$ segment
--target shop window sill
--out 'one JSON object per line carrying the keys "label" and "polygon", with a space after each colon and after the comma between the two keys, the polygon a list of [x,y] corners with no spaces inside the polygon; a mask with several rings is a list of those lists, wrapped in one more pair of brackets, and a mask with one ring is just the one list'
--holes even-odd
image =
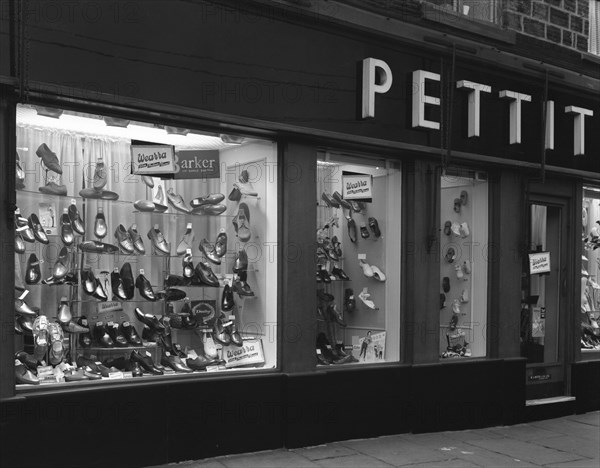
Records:
{"label": "shop window sill", "polygon": [[510,44],[516,44],[517,32],[505,29],[491,22],[471,18],[468,16],[433,4],[423,3],[423,16],[426,20],[443,24],[452,28]]}

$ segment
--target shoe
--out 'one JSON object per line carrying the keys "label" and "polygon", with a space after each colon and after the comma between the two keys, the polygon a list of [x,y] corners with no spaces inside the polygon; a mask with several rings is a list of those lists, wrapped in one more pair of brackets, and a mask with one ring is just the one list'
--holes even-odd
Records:
{"label": "shoe", "polygon": [[98,373],[94,372],[89,367],[85,367],[81,369],[83,371],[84,377],[85,377],[89,380],[100,380],[102,379],[102,375]]}
{"label": "shoe", "polygon": [[189,279],[193,278],[194,274],[194,268],[192,260],[192,255],[190,254],[185,254],[182,260],[183,277],[187,279]]}
{"label": "shoe", "polygon": [[18,214],[17,213],[15,221],[17,228],[17,233],[20,234],[25,242],[34,243],[36,238],[32,229],[30,228],[28,219],[25,218]]}
{"label": "shoe", "polygon": [[130,367],[129,368],[132,374],[132,377],[142,377],[143,375],[143,371],[139,363],[137,362],[131,362],[131,360],[129,360]]}
{"label": "shoe", "polygon": [[49,360],[50,364],[55,366],[62,362],[64,355],[64,347],[63,343],[64,335],[62,330],[59,324],[54,322],[48,323],[48,332],[50,343],[50,347]]}
{"label": "shoe", "polygon": [[160,337],[162,336],[161,332],[152,329],[145,325],[142,332],[142,340],[146,342],[158,343],[160,341]]}
{"label": "shoe", "polygon": [[454,299],[452,307],[452,312],[455,314],[459,314],[461,313],[460,306],[460,300],[458,299]]}
{"label": "shoe", "polygon": [[337,322],[341,327],[346,327],[347,325],[342,316],[340,312],[339,312],[335,303],[333,303],[328,306],[327,311],[328,316],[329,314],[330,320]]}
{"label": "shoe", "polygon": [[134,346],[142,346],[143,344],[141,337],[139,336],[135,327],[130,323],[130,322],[126,321],[121,323],[120,327],[121,329],[121,334],[126,338],[127,342]]}
{"label": "shoe", "polygon": [[206,357],[213,360],[218,358],[218,351],[215,344],[213,339],[212,334],[206,333],[202,333],[203,352]]}
{"label": "shoe", "polygon": [[243,340],[237,328],[237,326],[235,322],[231,325],[229,332],[230,339],[232,344],[239,347],[243,346]]}
{"label": "shoe", "polygon": [[90,332],[89,328],[80,325],[72,320],[67,323],[60,323],[60,324],[62,328],[65,333],[74,334],[87,334]]}
{"label": "shoe", "polygon": [[468,192],[463,190],[460,195],[460,200],[462,205],[465,206],[468,204]]}
{"label": "shoe", "polygon": [[327,270],[322,267],[322,265],[318,265],[317,272],[317,276],[322,282],[327,283],[331,283],[331,277]]}
{"label": "shoe", "polygon": [[29,227],[32,231],[34,235],[36,240],[44,244],[49,244],[49,241],[44,229],[41,225],[39,219],[37,215],[32,213],[29,217],[28,220]]}
{"label": "shoe", "polygon": [[20,351],[15,354],[15,359],[17,359],[30,370],[33,372],[37,372],[37,368],[39,363],[35,357],[31,355],[24,351]]}
{"label": "shoe", "polygon": [[156,202],[159,204],[164,205],[164,198],[165,198],[162,185],[159,185],[158,188],[155,198]]}
{"label": "shoe", "polygon": [[226,284],[223,290],[221,302],[221,310],[226,311],[231,311],[235,305],[234,300],[233,291],[229,285],[230,284]]}
{"label": "shoe", "polygon": [[163,300],[167,302],[178,301],[185,299],[188,296],[185,292],[179,289],[172,288],[168,288],[163,291],[159,291],[156,295],[157,299]]}
{"label": "shoe", "polygon": [[171,369],[177,372],[186,373],[190,373],[194,371],[183,363],[180,357],[172,354],[168,351],[163,353],[161,360],[162,365]]}
{"label": "shoe", "polygon": [[249,224],[250,222],[250,212],[248,206],[244,203],[240,203],[238,213],[234,218],[232,222],[234,226],[235,230],[240,241],[245,242],[249,241],[251,237],[251,232]]}
{"label": "shoe", "polygon": [[115,201],[119,199],[119,195],[116,193],[111,191],[103,190],[102,189],[100,196],[101,199],[106,200]]}
{"label": "shoe", "polygon": [[135,284],[132,271],[131,266],[128,262],[125,262],[121,268],[120,273],[120,277],[123,287],[126,299],[129,300],[133,299],[135,292]]}
{"label": "shoe", "polygon": [[456,213],[460,213],[461,209],[461,205],[462,205],[460,198],[455,198],[454,201],[454,210]]}
{"label": "shoe", "polygon": [[67,298],[68,297],[64,296],[60,299],[60,303],[58,309],[57,315],[56,317],[58,322],[62,324],[68,324],[72,319],[72,314],[68,302]]}
{"label": "shoe", "polygon": [[92,187],[90,188],[86,188],[79,191],[79,196],[83,198],[90,199],[102,199],[102,191],[97,191]]}
{"label": "shoe", "polygon": [[105,243],[98,241],[85,241],[78,245],[78,249],[84,252],[97,253],[115,253],[119,251],[118,247],[111,244]]}
{"label": "shoe", "polygon": [[317,289],[317,296],[319,300],[324,302],[327,303],[331,302],[336,298],[331,294],[327,293],[322,289]]}
{"label": "shoe", "polygon": [[93,329],[93,335],[96,342],[101,346],[105,348],[110,348],[114,347],[114,343],[108,332],[107,326],[101,321],[96,323]]}
{"label": "shoe", "polygon": [[373,232],[376,238],[378,238],[381,236],[381,232],[377,221],[374,217],[369,217],[368,222],[369,222],[369,226]]}
{"label": "shoe", "polygon": [[117,241],[117,245],[120,247],[121,251],[125,254],[134,254],[134,245],[133,240],[128,232],[122,224],[119,224],[114,234]]}
{"label": "shoe", "polygon": [[373,273],[373,278],[377,280],[377,281],[384,282],[386,281],[386,276],[377,266],[373,265],[371,265],[371,269]]}
{"label": "shoe", "polygon": [[61,217],[61,239],[64,245],[69,246],[73,244],[74,240],[74,236],[72,227],[70,219],[68,214],[64,213]]}
{"label": "shoe", "polygon": [[361,223],[360,229],[361,237],[364,239],[366,239],[370,237],[370,236],[369,232],[365,223]]}
{"label": "shoe", "polygon": [[444,277],[442,281],[442,287],[444,292],[447,293],[450,291],[450,284],[449,277]]}
{"label": "shoe", "polygon": [[113,295],[113,300],[117,300],[126,301],[127,299],[127,295],[125,291],[121,277],[119,273],[113,271],[110,276],[111,280],[111,287]]}
{"label": "shoe", "polygon": [[25,182],[24,184],[25,176],[25,172],[22,167],[20,161],[20,159],[18,151],[15,151],[16,155],[16,182],[15,186],[17,190],[23,190],[25,187]]}
{"label": "shoe", "polygon": [[66,247],[62,247],[59,253],[59,255],[53,267],[52,271],[52,275],[54,279],[59,281],[66,277],[69,272],[70,266],[69,257],[69,253]]}
{"label": "shoe", "polygon": [[21,254],[25,252],[26,248],[23,237],[18,233],[15,236],[15,252],[19,254]]}
{"label": "shoe", "polygon": [[154,363],[148,351],[141,353],[136,350],[131,352],[130,361],[136,362],[145,370],[150,373],[154,375],[163,375],[163,371],[158,368]]}
{"label": "shoe", "polygon": [[102,160],[98,160],[95,167],[93,179],[93,188],[98,191],[102,191],[103,187],[107,184],[107,172],[105,164]]}
{"label": "shoe", "polygon": [[446,261],[449,263],[453,263],[457,256],[455,249],[453,247],[449,247],[446,252],[445,257]]}
{"label": "shoe", "polygon": [[336,264],[332,270],[332,274],[337,278],[341,280],[348,281],[350,281],[350,279],[344,271]]}
{"label": "shoe", "polygon": [[223,232],[219,233],[216,239],[214,249],[216,255],[220,258],[222,258],[227,252],[227,234]]}
{"label": "shoe", "polygon": [[65,370],[64,376],[65,382],[73,382],[91,380],[85,374],[83,369],[70,369],[66,371]]}
{"label": "shoe", "polygon": [[350,239],[351,242],[356,243],[357,237],[357,233],[356,224],[354,220],[351,216],[347,216],[347,225],[348,235]]}
{"label": "shoe", "polygon": [[325,203],[328,207],[339,208],[340,206],[339,202],[326,192],[324,191],[321,196],[321,198]]}
{"label": "shoe", "polygon": [[114,323],[107,323],[106,328],[108,334],[114,343],[116,347],[128,347],[128,341],[122,332],[118,324]]}
{"label": "shoe", "polygon": [[154,315],[150,314],[146,314],[140,309],[136,307],[134,312],[136,317],[140,322],[149,327],[150,330],[162,333],[166,330],[164,324],[160,322],[158,318]]}
{"label": "shoe", "polygon": [[220,318],[215,321],[213,332],[213,337],[216,342],[224,346],[229,346],[231,343],[231,337],[228,332],[227,329],[223,327],[223,323]]}
{"label": "shoe", "polygon": [[350,204],[353,212],[357,213],[361,213],[363,209],[366,209],[365,205],[360,202],[358,202],[354,200],[350,200],[348,201]]}
{"label": "shoe", "polygon": [[27,305],[23,300],[16,298],[15,301],[15,312],[22,316],[26,316],[35,317],[39,314],[38,313]]}
{"label": "shoe", "polygon": [[455,330],[458,324],[458,316],[457,314],[453,314],[450,320],[449,325],[449,329],[451,330]]}
{"label": "shoe", "polygon": [[188,357],[186,360],[186,363],[189,368],[193,370],[206,370],[206,367],[216,364],[216,360],[208,358],[207,356],[198,355],[196,358],[192,359]]}
{"label": "shoe", "polygon": [[96,287],[96,279],[91,269],[85,269],[81,270],[81,280],[82,288],[85,293],[89,295],[93,295],[95,291]]}
{"label": "shoe", "polygon": [[192,249],[192,245],[195,239],[195,234],[192,228],[190,223],[188,226],[179,243],[176,250],[176,254],[179,256],[184,255],[187,251]]}
{"label": "shoe", "polygon": [[333,193],[332,197],[342,208],[350,210],[352,207],[348,202],[344,200],[340,194],[337,191]]}
{"label": "shoe", "polygon": [[457,237],[459,237],[461,236],[460,231],[460,224],[456,222],[452,223],[451,222],[450,230],[453,235]]}
{"label": "shoe", "polygon": [[92,296],[102,301],[106,302],[108,299],[108,297],[102,285],[102,284],[98,278],[95,278],[95,287]]}
{"label": "shoe", "polygon": [[43,315],[39,315],[35,320],[32,327],[34,346],[34,357],[39,361],[44,360],[49,345],[48,322],[47,317]]}
{"label": "shoe", "polygon": [[23,364],[20,360],[15,360],[15,384],[39,385],[39,380],[37,376]]}
{"label": "shoe", "polygon": [[182,276],[177,275],[169,274],[166,281],[166,285],[169,287],[176,286],[188,286],[193,283],[191,282],[194,280],[195,276],[191,280]]}
{"label": "shoe", "polygon": [[174,208],[179,211],[188,214],[192,211],[187,207],[186,207],[185,203],[182,197],[174,192],[172,188],[169,188],[166,193],[167,193],[167,199],[169,204]]}
{"label": "shoe", "polygon": [[92,336],[90,332],[89,325],[86,316],[81,316],[77,321],[77,323],[80,327],[89,329],[87,333],[81,333],[78,340],[81,347],[86,348],[90,347],[92,344]]}
{"label": "shoe", "polygon": [[135,284],[141,296],[145,299],[149,301],[156,301],[157,298],[150,283],[147,279],[143,274],[139,274],[136,279]]}
{"label": "shoe", "polygon": [[40,263],[35,253],[31,253],[28,259],[26,268],[25,279],[26,284],[36,284],[40,281],[41,277]]}
{"label": "shoe", "polygon": [[469,297],[467,289],[463,289],[462,293],[460,297],[460,301],[461,303],[465,303],[469,302]]}
{"label": "shoe", "polygon": [[234,186],[228,197],[229,200],[232,201],[237,202],[241,200],[241,196],[242,196],[241,192],[234,184]]}
{"label": "shoe", "polygon": [[247,271],[248,267],[248,258],[247,254],[245,250],[241,249],[237,253],[233,268],[233,272],[235,273],[239,273],[243,271]]}
{"label": "shoe", "polygon": [[467,222],[464,222],[460,224],[460,233],[463,239],[469,236],[470,235],[470,231]]}
{"label": "shoe", "polygon": [[258,197],[258,192],[254,191],[250,183],[248,183],[237,182],[233,184],[233,187],[239,190],[240,194],[244,196],[254,197]]}
{"label": "shoe", "polygon": [[105,237],[107,233],[107,229],[106,220],[104,215],[103,208],[98,208],[97,214],[95,218],[94,231],[95,236],[101,239]]}
{"label": "shoe", "polygon": [[370,278],[374,276],[374,272],[371,266],[363,260],[359,260],[359,265],[362,269],[364,276]]}
{"label": "shoe", "polygon": [[350,287],[345,290],[344,305],[344,310],[347,312],[353,312],[356,308],[356,303],[353,291]]}
{"label": "shoe", "polygon": [[234,292],[236,292],[239,296],[243,296],[250,297],[255,295],[245,280],[243,281],[239,278],[234,281],[233,288],[232,288]]}
{"label": "shoe", "polygon": [[157,228],[151,228],[148,233],[148,237],[151,241],[156,250],[161,253],[167,255],[170,253],[170,248],[161,231]]}
{"label": "shoe", "polygon": [[61,185],[51,181],[44,186],[38,188],[39,192],[45,194],[65,196],[67,195],[67,189],[65,185]]}
{"label": "shoe", "polygon": [[371,309],[376,309],[374,302],[370,299],[370,295],[365,288],[359,295],[359,297],[364,304]]}
{"label": "shoe", "polygon": [[199,245],[199,249],[202,254],[209,260],[213,263],[217,265],[221,265],[221,259],[216,253],[214,247],[212,247],[206,238],[203,238]]}
{"label": "shoe", "polygon": [[36,151],[36,155],[41,159],[45,167],[50,170],[58,174],[63,174],[62,169],[57,156],[54,152],[52,152],[48,146],[43,142]]}
{"label": "shoe", "polygon": [[138,200],[134,202],[134,206],[138,211],[143,212],[151,212],[156,211],[156,206],[153,202],[146,200]]}
{"label": "shoe", "polygon": [[443,231],[446,236],[450,236],[452,232],[451,229],[452,224],[451,221],[446,221],[444,225]]}
{"label": "shoe", "polygon": [[471,262],[469,261],[464,261],[463,266],[463,270],[465,274],[471,274]]}
{"label": "shoe", "polygon": [[462,271],[462,266],[457,264],[455,267],[456,275],[458,279],[462,279],[464,278],[463,269]]}
{"label": "shoe", "polygon": [[211,269],[208,263],[204,262],[197,262],[195,269],[195,279],[209,286],[215,287],[219,287],[219,281]]}
{"label": "shoe", "polygon": [[218,204],[214,205],[204,205],[194,209],[191,212],[191,214],[196,215],[209,215],[216,216],[221,214],[226,211],[227,207],[222,204]]}
{"label": "shoe", "polygon": [[154,182],[152,177],[143,175],[142,174],[141,178],[145,185],[149,187],[149,188],[153,188],[154,186]]}

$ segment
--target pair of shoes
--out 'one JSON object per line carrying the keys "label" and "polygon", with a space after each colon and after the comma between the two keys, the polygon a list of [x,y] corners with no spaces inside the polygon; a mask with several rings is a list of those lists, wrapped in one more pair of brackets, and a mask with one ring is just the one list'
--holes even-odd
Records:
{"label": "pair of shoes", "polygon": [[367,288],[364,288],[362,292],[359,295],[359,297],[364,304],[369,308],[375,310],[376,308],[375,304],[374,303],[370,298],[370,294],[368,292]]}
{"label": "pair of shoes", "polygon": [[125,300],[130,300],[134,297],[135,285],[131,267],[129,263],[125,262],[121,268],[120,272],[113,271],[111,274],[111,287],[114,298],[124,301]]}
{"label": "pair of shoes", "polygon": [[145,299],[149,301],[156,301],[159,299],[156,294],[155,294],[151,284],[144,274],[140,273],[137,277],[135,281],[135,285],[137,288],[140,295]]}
{"label": "pair of shoes", "polygon": [[367,277],[376,279],[377,281],[384,282],[386,281],[386,276],[377,266],[366,263],[366,260],[359,260],[359,264],[363,271],[363,274]]}
{"label": "pair of shoes", "polygon": [[215,341],[224,346],[234,345],[240,347],[243,345],[243,340],[238,330],[234,320],[231,320],[227,322],[223,322],[223,318],[218,318],[215,322],[213,330],[213,337]]}
{"label": "pair of shoes", "polygon": [[138,211],[143,212],[156,212],[161,213],[165,212],[168,208],[168,206],[147,200],[138,200],[134,202],[134,206]]}
{"label": "pair of shoes", "polygon": [[192,283],[199,285],[203,284],[208,286],[215,287],[219,287],[220,285],[219,280],[216,276],[207,262],[198,262],[194,270],[194,274],[192,279]]}
{"label": "pair of shoes", "polygon": [[226,206],[220,203],[226,197],[220,193],[214,193],[206,196],[194,198],[189,204],[192,208],[191,213],[195,215],[219,215],[226,211]]}
{"label": "pair of shoes", "polygon": [[67,212],[62,214],[61,219],[61,239],[66,246],[72,245],[74,241],[74,233],[85,235],[85,229],[77,208],[76,204],[71,204],[67,210]]}
{"label": "pair of shoes", "polygon": [[122,224],[120,224],[115,231],[115,237],[117,240],[117,244],[123,253],[128,254],[133,254],[134,252],[142,255],[145,254],[145,249],[142,238],[137,229],[137,225],[133,224],[126,230]]}
{"label": "pair of shoes", "polygon": [[63,296],[60,301],[57,314],[57,320],[64,332],[72,334],[76,334],[89,333],[90,331],[87,326],[83,326],[73,320],[73,319],[67,297]]}
{"label": "pair of shoes", "polygon": [[95,277],[95,276],[91,268],[86,268],[81,270],[81,280],[82,288],[85,293],[94,297],[102,301],[107,301],[108,297],[99,279]]}
{"label": "pair of shoes", "polygon": [[232,223],[234,227],[236,233],[241,242],[247,242],[251,239],[250,218],[250,211],[248,205],[245,203],[240,203],[236,216],[233,218]]}
{"label": "pair of shoes", "polygon": [[227,237],[226,233],[222,232],[217,236],[214,247],[210,245],[210,244],[206,238],[203,238],[199,245],[199,250],[203,253],[205,257],[213,263],[218,265],[221,264],[221,258],[226,254],[227,250]]}

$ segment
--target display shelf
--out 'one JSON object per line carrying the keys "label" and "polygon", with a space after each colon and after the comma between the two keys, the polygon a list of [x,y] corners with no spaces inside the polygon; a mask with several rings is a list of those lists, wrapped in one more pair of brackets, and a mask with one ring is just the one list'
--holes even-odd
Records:
{"label": "display shelf", "polygon": [[167,211],[163,212],[149,211],[143,211],[135,210],[131,212],[134,214],[154,215],[175,216],[179,216],[188,217],[192,216],[197,217],[201,217],[220,218],[218,217],[227,218],[235,218],[237,215],[227,215],[223,213],[216,215],[209,214],[189,213],[177,212],[179,211],[171,212]]}
{"label": "display shelf", "polygon": [[159,347],[157,343],[153,342],[145,342],[144,345],[138,346],[116,347],[117,346],[111,347],[107,347],[95,346],[84,348],[79,346],[79,350],[84,351],[96,352],[109,351],[129,351],[141,349],[155,349]]}
{"label": "display shelf", "polygon": [[62,200],[69,205],[73,199],[80,201],[90,201],[107,202],[121,204],[128,204],[132,205],[134,201],[118,199],[116,200],[112,200],[97,198],[92,198],[82,197],[78,194],[65,195],[51,194],[46,194],[38,191],[28,190],[16,190],[18,200],[20,194],[32,198],[42,197],[41,198],[51,197],[53,199]]}

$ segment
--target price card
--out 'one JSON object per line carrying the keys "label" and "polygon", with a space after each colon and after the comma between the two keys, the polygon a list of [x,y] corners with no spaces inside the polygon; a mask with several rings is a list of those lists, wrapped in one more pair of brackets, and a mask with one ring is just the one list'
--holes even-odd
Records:
{"label": "price card", "polygon": [[24,290],[22,294],[19,297],[20,300],[23,300],[29,293],[29,291],[28,290]]}
{"label": "price card", "polygon": [[193,225],[192,227],[192,223],[187,223],[186,228],[187,229],[192,229]]}
{"label": "price card", "polygon": [[71,204],[74,205],[76,205],[76,199],[72,198],[71,200]]}
{"label": "price card", "polygon": [[144,269],[140,269],[139,272],[139,274],[144,275]]}
{"label": "price card", "polygon": [[316,349],[316,353],[319,355],[323,354],[322,353],[320,349]]}
{"label": "price card", "polygon": [[366,254],[363,253],[359,253],[358,256],[358,260],[366,260]]}

